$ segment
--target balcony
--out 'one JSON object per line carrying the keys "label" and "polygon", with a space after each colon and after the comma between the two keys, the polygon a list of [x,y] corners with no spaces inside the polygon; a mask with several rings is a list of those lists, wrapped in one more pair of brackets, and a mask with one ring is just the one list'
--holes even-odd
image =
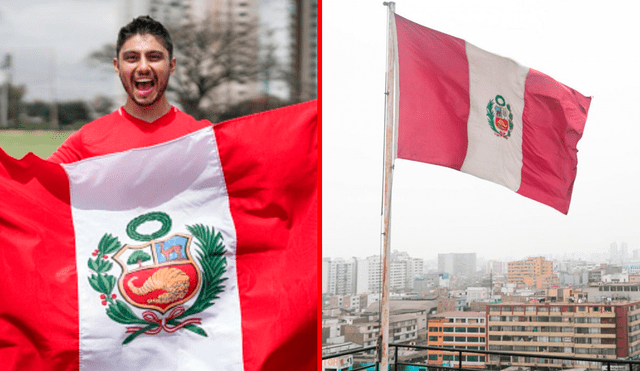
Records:
{"label": "balcony", "polygon": [[[480,351],[464,349],[399,344],[391,343],[389,347],[390,358],[389,365],[389,371],[450,371],[503,370],[514,366],[516,370],[528,368],[532,371],[558,371],[570,369],[610,371],[640,371],[640,361],[609,359],[600,358],[596,355],[586,355],[586,357],[575,357],[496,351]],[[380,371],[380,365],[375,355],[376,347],[372,346],[322,356],[323,362],[348,356],[352,357],[349,368],[344,369],[327,367],[326,370],[349,370],[354,371],[361,370]],[[438,355],[448,355],[436,361],[432,359]],[[482,357],[487,361],[483,363],[476,361]],[[445,357],[449,360],[441,360]]]}

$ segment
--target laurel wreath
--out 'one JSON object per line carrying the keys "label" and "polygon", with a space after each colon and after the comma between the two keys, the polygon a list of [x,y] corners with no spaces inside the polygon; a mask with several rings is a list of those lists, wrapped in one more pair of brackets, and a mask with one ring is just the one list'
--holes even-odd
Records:
{"label": "laurel wreath", "polygon": [[494,102],[492,98],[486,107],[487,111],[486,115],[490,126],[493,131],[499,136],[503,137],[507,140],[509,138],[514,126],[513,123],[513,115],[509,104],[505,105],[509,112],[509,129],[507,133],[503,135],[499,131],[495,126],[494,119],[495,117],[493,113]]}
{"label": "laurel wreath", "polygon": [[[226,266],[225,249],[222,235],[213,228],[198,224],[193,226],[186,226],[190,233],[197,239],[196,244],[199,248],[197,259],[202,268],[202,287],[196,300],[191,307],[178,316],[166,321],[168,325],[176,326],[181,324],[180,320],[188,316],[200,313],[213,305],[218,296],[224,289],[223,282],[228,278],[222,278]],[[106,259],[121,248],[121,244],[118,239],[110,234],[105,234],[98,243],[97,257],[88,261],[89,268],[95,273],[88,278],[91,286],[95,291],[105,295],[104,299],[108,304],[106,313],[113,321],[126,325],[144,325],[141,329],[132,333],[123,341],[123,345],[130,342],[140,335],[159,326],[157,322],[151,322],[137,316],[126,302],[121,300],[116,300],[112,293],[116,283],[116,277],[108,273],[114,265]],[[204,329],[190,322],[184,328],[204,337],[208,336]]]}
{"label": "laurel wreath", "polygon": [[[130,238],[139,241],[148,241],[159,238],[167,234],[171,228],[172,222],[168,214],[161,212],[151,212],[140,216],[139,216],[130,221],[127,226],[127,233]],[[148,235],[144,235],[137,232],[138,226],[148,221],[159,221],[163,226],[157,231]]]}

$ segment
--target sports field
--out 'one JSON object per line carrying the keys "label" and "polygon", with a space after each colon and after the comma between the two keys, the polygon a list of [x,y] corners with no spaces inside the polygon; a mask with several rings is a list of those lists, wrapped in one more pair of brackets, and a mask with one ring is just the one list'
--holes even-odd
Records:
{"label": "sports field", "polygon": [[29,152],[33,152],[40,157],[45,159],[51,155],[64,141],[73,131],[36,131],[14,130],[0,130],[0,148],[12,156],[17,158],[21,158]]}

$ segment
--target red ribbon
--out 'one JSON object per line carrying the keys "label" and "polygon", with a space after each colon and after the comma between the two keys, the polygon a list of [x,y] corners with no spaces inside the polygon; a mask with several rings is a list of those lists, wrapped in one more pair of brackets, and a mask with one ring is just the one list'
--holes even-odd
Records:
{"label": "red ribbon", "polygon": [[[183,314],[185,311],[184,307],[180,306],[173,309],[166,318],[159,318],[153,311],[146,311],[142,313],[144,320],[151,323],[155,323],[159,326],[144,332],[145,334],[154,335],[159,333],[163,330],[169,333],[172,333],[190,324],[201,324],[201,318],[193,318],[186,320],[175,326],[166,323]],[[131,333],[136,332],[144,328],[144,326],[128,326],[126,333]]]}

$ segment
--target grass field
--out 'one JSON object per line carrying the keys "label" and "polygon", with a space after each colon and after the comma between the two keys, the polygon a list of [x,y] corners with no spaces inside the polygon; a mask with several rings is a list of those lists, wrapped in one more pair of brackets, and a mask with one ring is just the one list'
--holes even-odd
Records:
{"label": "grass field", "polygon": [[36,131],[14,130],[2,130],[0,133],[0,147],[10,155],[16,158],[21,158],[29,152],[33,152],[40,157],[45,159],[51,155],[64,141],[72,132],[70,131]]}

